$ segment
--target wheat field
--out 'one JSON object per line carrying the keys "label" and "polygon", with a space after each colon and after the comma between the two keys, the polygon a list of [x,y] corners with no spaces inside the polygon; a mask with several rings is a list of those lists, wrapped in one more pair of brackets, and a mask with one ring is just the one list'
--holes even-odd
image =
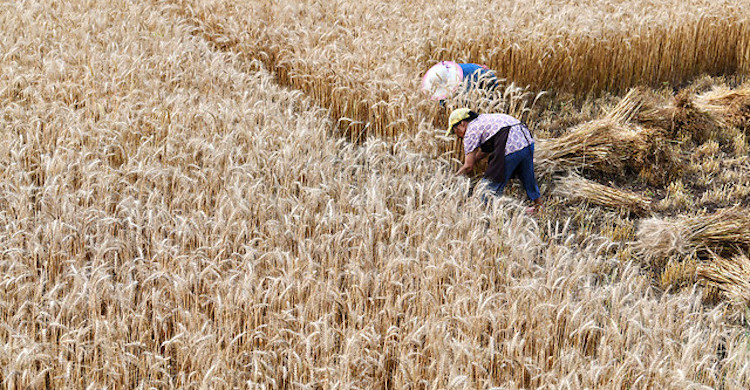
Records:
{"label": "wheat field", "polygon": [[[442,138],[444,115],[418,92],[419,71],[439,56],[485,60],[507,75],[506,96],[538,96],[519,87],[538,79],[523,63],[537,63],[544,47],[566,42],[563,26],[577,25],[568,55],[575,60],[603,34],[575,18],[590,2],[569,6],[549,1],[516,6],[520,15],[551,7],[515,29],[542,27],[518,45],[534,45],[538,37],[552,37],[524,58],[508,59],[488,48],[502,46],[481,34],[480,44],[464,51],[460,37],[473,32],[469,17],[447,29],[447,17],[488,11],[476,1],[462,5],[427,2],[423,10],[408,2],[272,2],[79,0],[50,3],[30,0],[0,3],[0,107],[3,126],[0,151],[0,384],[7,389],[191,388],[306,389],[710,389],[744,389],[750,384],[747,284],[749,180],[746,84],[694,81],[679,97],[660,90],[636,90],[608,101],[588,100],[589,111],[557,102],[539,113],[516,104],[540,130],[540,182],[549,210],[530,218],[514,186],[508,196],[484,205],[474,181],[455,177],[454,141]],[[694,74],[748,71],[747,21],[737,9],[743,2],[694,2],[676,11],[666,2],[639,2],[657,22],[662,30],[648,30],[653,20],[634,24],[644,33],[608,47],[675,37],[675,51],[689,40],[716,48],[682,69],[666,66],[653,80],[604,67],[611,86],[584,81],[576,88],[573,67],[539,79],[535,87],[584,94],[594,90],[626,91],[632,85],[688,81]],[[613,13],[619,15],[611,33],[641,15],[610,10],[606,2],[590,19],[591,27]],[[561,181],[575,176],[576,197],[568,197]],[[420,32],[442,28],[447,32],[421,41]],[[688,32],[706,30],[706,41],[693,41]],[[712,70],[705,66],[734,52]],[[592,147],[570,150],[576,140]],[[661,65],[659,56],[640,60]]]}
{"label": "wheat field", "polygon": [[532,89],[574,94],[580,97],[605,91],[624,92],[638,84],[679,86],[687,79],[704,73],[715,74],[750,71],[750,21],[746,0],[696,0],[556,1],[423,1],[418,4],[405,0],[382,2],[339,0],[293,2],[289,1],[240,2],[221,0],[172,0],[175,12],[194,24],[195,32],[223,50],[231,50],[260,60],[276,74],[280,84],[304,91],[315,103],[330,110],[339,121],[337,126],[353,140],[369,135],[388,136],[412,131],[418,126],[421,116],[432,117],[434,124],[443,124],[445,113],[434,108],[418,91],[421,73],[438,61],[449,60],[485,64],[511,83]]}

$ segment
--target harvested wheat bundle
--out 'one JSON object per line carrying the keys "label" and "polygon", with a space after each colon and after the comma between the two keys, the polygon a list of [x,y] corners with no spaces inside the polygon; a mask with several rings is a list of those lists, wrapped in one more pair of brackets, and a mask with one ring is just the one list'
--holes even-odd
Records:
{"label": "harvested wheat bundle", "polygon": [[622,122],[634,122],[642,124],[649,128],[654,126],[664,128],[663,124],[669,121],[671,114],[669,102],[663,97],[650,90],[643,87],[631,88],[626,95],[617,103],[617,105],[607,112],[606,116]]}
{"label": "harvested wheat bundle", "polygon": [[731,111],[741,123],[744,93],[750,93],[750,91],[735,90],[730,92],[725,88],[720,88],[702,95],[696,95],[695,91],[708,81],[704,80],[692,86],[682,90],[674,97],[666,97],[644,88],[632,88],[608,114],[609,118],[625,122],[633,122],[645,127],[663,129],[670,138],[681,141],[690,140],[697,144],[701,144],[709,140],[719,138],[728,139],[726,130]]}
{"label": "harvested wheat bundle", "polygon": [[725,120],[720,116],[708,111],[704,110],[700,105],[696,104],[695,95],[690,88],[681,91],[675,96],[671,127],[669,132],[672,137],[683,142],[690,141],[697,145],[702,144],[710,140],[717,140],[724,144],[728,139],[728,135],[725,130],[729,127]]}
{"label": "harvested wheat bundle", "polygon": [[591,169],[607,173],[621,173],[626,167],[639,171],[642,167],[642,163],[652,141],[660,136],[659,131],[638,126],[627,126],[616,118],[606,117],[605,118],[585,123],[575,128],[568,134],[555,139],[540,140],[535,158],[541,175],[551,175],[557,172],[579,169]]}
{"label": "harvested wheat bundle", "polygon": [[697,217],[688,219],[686,224],[690,229],[690,241],[697,246],[712,247],[726,247],[739,246],[746,247],[750,246],[750,213],[746,209],[739,207],[733,207],[731,208],[723,209],[708,217]]}
{"label": "harvested wheat bundle", "polygon": [[[633,88],[612,109],[606,112],[602,123],[610,124],[610,128],[603,126],[596,129],[603,132],[601,136],[610,137],[613,144],[611,152],[616,159],[603,162],[601,166],[605,172],[627,168],[638,172],[639,176],[652,185],[663,185],[677,177],[684,171],[685,164],[678,144],[670,139],[667,135],[672,126],[672,120],[675,110],[674,105],[669,103],[666,98],[644,88]],[[582,138],[582,134],[575,135],[571,132],[569,141],[577,142]],[[593,130],[585,125],[578,129],[583,132]],[[630,123],[635,123],[639,125],[629,131]],[[608,165],[612,161],[622,163],[614,166]],[[597,169],[595,166],[582,167]]]}
{"label": "harvested wheat bundle", "polygon": [[651,200],[636,193],[615,188],[597,183],[574,174],[572,174],[567,177],[559,179],[553,194],[566,197],[574,201],[583,201],[602,206],[615,209],[624,210],[640,215],[649,211],[651,206]]}
{"label": "harvested wheat bundle", "polygon": [[638,87],[630,90],[607,115],[612,118],[627,122],[637,123],[644,127],[671,130],[673,127],[673,117],[676,109],[673,99],[658,94],[652,90],[647,89],[643,87]]}
{"label": "harvested wheat bundle", "polygon": [[737,129],[746,129],[750,120],[750,85],[733,90],[725,86],[714,87],[711,91],[700,94],[696,94],[703,84],[711,82],[710,80],[703,80],[690,87],[683,89],[674,97],[666,97],[644,88],[632,88],[607,115],[614,120],[637,123],[644,127],[662,129],[669,138],[680,141],[691,141],[696,144],[701,144],[709,140],[718,140],[723,144],[728,144],[737,134]]}
{"label": "harvested wheat bundle", "polygon": [[639,177],[652,185],[662,187],[674,180],[682,176],[685,171],[688,161],[681,149],[681,145],[677,142],[670,140],[665,136],[663,131],[657,131],[658,136],[652,138],[647,150],[641,155],[643,160],[639,161],[641,169],[639,173]]}
{"label": "harvested wheat bundle", "polygon": [[746,133],[750,130],[750,83],[746,83],[735,89],[732,89],[724,85],[718,86],[707,92],[696,95],[694,104],[699,109],[713,114],[718,117],[723,118],[728,124],[742,130]]}
{"label": "harvested wheat bundle", "polygon": [[723,209],[709,216],[700,216],[671,220],[665,220],[654,218],[643,221],[637,233],[638,240],[636,244],[637,250],[644,259],[657,266],[673,256],[681,256],[698,251],[703,252],[715,252],[722,255],[735,253],[738,248],[750,248],[750,214],[746,208],[736,207]]}
{"label": "harvested wheat bundle", "polygon": [[713,254],[709,260],[702,263],[698,266],[697,273],[698,278],[702,279],[707,285],[715,287],[730,301],[737,304],[746,305],[750,304],[750,260],[745,253],[736,255],[730,259],[724,258]]}
{"label": "harvested wheat bundle", "polygon": [[683,258],[687,257],[693,249],[689,244],[688,235],[684,225],[676,221],[654,217],[641,221],[637,233],[637,240],[634,246],[636,251],[645,262],[650,264],[657,269],[662,269],[668,262],[670,258]]}

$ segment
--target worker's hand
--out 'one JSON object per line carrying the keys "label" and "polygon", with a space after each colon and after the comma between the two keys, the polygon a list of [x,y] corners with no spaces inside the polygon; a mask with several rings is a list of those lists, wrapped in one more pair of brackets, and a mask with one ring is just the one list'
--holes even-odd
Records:
{"label": "worker's hand", "polygon": [[455,175],[470,175],[473,170],[479,154],[480,150],[478,148],[465,155],[465,159],[464,164]]}

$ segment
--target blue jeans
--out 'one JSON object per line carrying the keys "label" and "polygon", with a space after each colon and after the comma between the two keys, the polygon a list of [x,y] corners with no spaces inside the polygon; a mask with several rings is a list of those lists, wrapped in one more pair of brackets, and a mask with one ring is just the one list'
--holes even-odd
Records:
{"label": "blue jeans", "polygon": [[487,184],[487,188],[493,191],[498,196],[502,195],[504,189],[508,181],[514,174],[518,177],[525,189],[527,196],[533,202],[541,196],[535,177],[533,169],[533,163],[534,143],[522,149],[505,156],[505,180],[501,183],[496,182],[485,179],[481,179]]}

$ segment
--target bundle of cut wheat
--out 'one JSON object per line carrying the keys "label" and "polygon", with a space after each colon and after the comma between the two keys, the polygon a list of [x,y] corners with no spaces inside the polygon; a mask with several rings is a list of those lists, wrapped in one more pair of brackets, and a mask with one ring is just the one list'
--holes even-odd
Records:
{"label": "bundle of cut wheat", "polygon": [[671,125],[669,133],[671,137],[682,142],[690,142],[696,145],[702,144],[710,140],[723,139],[727,139],[725,130],[728,126],[725,120],[720,116],[709,111],[705,111],[700,105],[696,104],[695,94],[689,88],[681,91],[675,96],[674,105],[671,121]]}
{"label": "bundle of cut wheat", "polygon": [[727,132],[728,128],[745,126],[750,116],[750,87],[732,90],[727,87],[715,87],[709,92],[696,95],[696,91],[705,88],[706,84],[714,84],[713,79],[708,78],[699,80],[682,90],[675,96],[666,97],[644,88],[634,88],[608,113],[610,117],[628,122],[632,121],[646,127],[653,127],[661,129],[672,139],[680,141],[688,140],[699,145],[711,139],[729,140],[733,134]]}
{"label": "bundle of cut wheat", "polygon": [[[635,171],[644,180],[653,185],[663,185],[681,174],[684,170],[684,164],[678,143],[670,139],[669,134],[673,129],[673,119],[676,110],[675,105],[656,93],[642,88],[633,88],[599,121],[582,125],[567,136],[550,142],[543,141],[540,149],[549,149],[541,152],[540,163],[543,172],[576,164],[585,169],[593,169],[605,172],[620,172],[624,167]],[[589,157],[582,154],[579,162],[564,154],[567,149],[572,153],[589,153]],[[547,156],[548,151],[557,151],[551,156],[559,161],[553,162],[541,160]],[[607,158],[597,161],[593,159],[597,154],[591,151],[606,153]],[[590,165],[581,164],[582,161],[596,162]],[[599,138],[589,138],[591,133],[596,133]],[[581,150],[570,148],[576,144]]]}
{"label": "bundle of cut wheat", "polygon": [[689,229],[690,233],[689,238],[690,242],[697,246],[701,246],[709,248],[720,247],[728,247],[739,246],[746,247],[750,246],[750,213],[746,209],[739,207],[734,207],[721,210],[708,217],[697,217],[688,219],[686,225]]}
{"label": "bundle of cut wheat", "polygon": [[641,221],[637,234],[637,240],[634,247],[646,263],[650,264],[655,268],[662,269],[671,257],[686,257],[691,248],[688,244],[687,232],[683,224],[676,221],[671,221],[655,217]]}
{"label": "bundle of cut wheat", "polygon": [[626,168],[640,170],[650,143],[661,135],[658,130],[626,125],[618,118],[607,117],[586,123],[575,128],[568,134],[555,139],[544,139],[539,141],[538,148],[535,158],[542,175],[550,175],[557,172],[579,169],[593,169],[601,172],[612,173],[622,172]]}
{"label": "bundle of cut wheat", "polygon": [[670,100],[650,90],[643,87],[630,89],[614,108],[607,113],[608,116],[622,121],[638,123],[642,126],[651,128],[654,127],[666,130],[671,130],[673,125],[672,118],[674,115],[675,106]]}
{"label": "bundle of cut wheat", "polygon": [[695,93],[717,83],[713,78],[705,78],[696,81],[673,97],[664,96],[644,88],[632,88],[608,114],[609,117],[626,122],[633,122],[645,127],[662,129],[669,138],[676,141],[690,141],[696,144],[702,144],[710,140],[716,140],[724,144],[729,143],[739,134],[737,130],[746,130],[750,124],[750,83],[735,90],[723,85],[715,86],[708,92]]}
{"label": "bundle of cut wheat", "polygon": [[713,255],[710,260],[699,265],[697,272],[697,276],[702,279],[710,286],[716,287],[729,301],[740,304],[746,305],[750,304],[750,260],[746,254],[739,254],[729,259]]}
{"label": "bundle of cut wheat", "polygon": [[645,214],[650,208],[651,204],[650,200],[636,193],[615,188],[597,183],[574,174],[572,174],[567,177],[558,180],[554,194],[565,197],[575,201],[583,201],[610,208],[629,211],[636,214]]}
{"label": "bundle of cut wheat", "polygon": [[750,245],[750,214],[747,209],[739,207],[725,208],[711,215],[676,219],[671,221],[654,218],[642,222],[637,234],[638,240],[636,246],[643,257],[654,265],[660,265],[666,259],[674,255],[684,255],[695,251],[714,252],[721,254],[729,254],[736,253],[738,248],[747,249]]}
{"label": "bundle of cut wheat", "polygon": [[732,89],[724,85],[718,86],[707,92],[695,96],[695,106],[704,111],[709,112],[717,116],[725,119],[727,123],[746,132],[750,131],[750,83],[746,83],[736,89]]}

